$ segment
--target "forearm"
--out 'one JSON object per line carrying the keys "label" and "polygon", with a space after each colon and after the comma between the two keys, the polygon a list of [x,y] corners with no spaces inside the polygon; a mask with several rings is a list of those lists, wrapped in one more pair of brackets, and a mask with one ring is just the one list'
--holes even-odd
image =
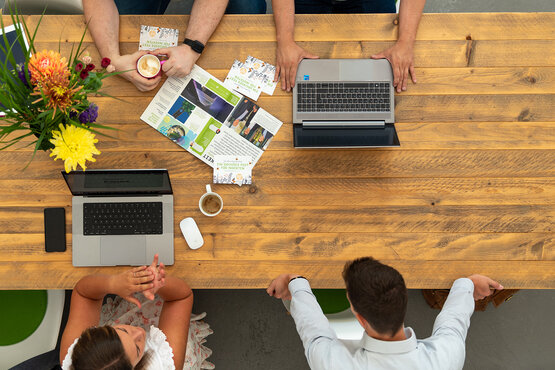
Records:
{"label": "forearm", "polygon": [[193,297],[193,293],[189,285],[182,279],[171,276],[165,276],[165,285],[158,290],[157,294],[166,302],[181,300],[191,298]]}
{"label": "forearm", "polygon": [[403,42],[413,44],[415,40],[418,28],[422,13],[426,0],[401,0],[399,12],[399,29],[398,42]]}
{"label": "forearm", "polygon": [[278,43],[289,42],[294,42],[294,29],[295,11],[294,0],[272,0],[272,7],[274,15],[274,19],[276,30],[276,38]]}
{"label": "forearm", "polygon": [[197,40],[204,44],[206,44],[218,25],[224,13],[227,6],[228,0],[195,0],[185,35],[185,37],[193,40]]}
{"label": "forearm", "polygon": [[119,14],[116,6],[113,0],[83,0],[83,6],[86,23],[88,21],[88,27],[101,57],[107,57],[111,59],[120,55],[119,44]]}
{"label": "forearm", "polygon": [[102,300],[106,294],[114,293],[112,287],[113,275],[95,274],[93,275],[89,275],[84,277],[78,281],[74,288],[74,295],[76,291],[80,296],[93,300]]}

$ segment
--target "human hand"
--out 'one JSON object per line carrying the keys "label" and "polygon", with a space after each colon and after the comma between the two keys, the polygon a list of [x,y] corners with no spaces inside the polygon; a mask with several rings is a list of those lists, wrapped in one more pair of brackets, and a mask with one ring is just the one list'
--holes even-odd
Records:
{"label": "human hand", "polygon": [[483,275],[474,274],[468,277],[474,284],[474,293],[473,295],[475,300],[479,300],[484,298],[492,294],[494,290],[502,290],[503,286],[497,282]]}
{"label": "human hand", "polygon": [[153,54],[158,55],[168,55],[168,60],[163,64],[162,69],[167,76],[184,77],[190,73],[194,65],[200,56],[201,55],[195,52],[187,45],[181,45],[176,47],[159,49],[152,51]]}
{"label": "human hand", "polygon": [[160,75],[154,78],[148,79],[139,74],[136,69],[138,59],[149,52],[146,51],[137,51],[135,53],[113,57],[111,60],[111,64],[115,67],[115,71],[119,72],[128,71],[119,75],[135,85],[138,90],[143,92],[151,90],[155,88],[161,81]]}
{"label": "human hand", "polygon": [[310,53],[299,46],[292,40],[290,41],[278,43],[276,54],[276,70],[274,80],[275,83],[281,76],[281,86],[282,90],[291,91],[295,84],[295,81],[298,65],[304,58],[313,59],[319,58],[318,56]]}
{"label": "human hand", "polygon": [[280,299],[291,300],[291,295],[288,288],[288,284],[292,278],[300,276],[295,274],[281,274],[272,281],[267,289],[267,294],[276,298]]}
{"label": "human hand", "polygon": [[152,284],[152,288],[143,291],[143,295],[149,300],[153,300],[155,295],[161,287],[162,288],[165,284],[165,267],[163,263],[158,264],[158,258],[159,258],[158,254],[155,254],[153,261],[147,269],[151,272],[153,277]]}
{"label": "human hand", "polygon": [[139,292],[143,292],[153,287],[153,273],[145,266],[139,266],[131,269],[125,272],[116,275],[112,275],[109,282],[110,286],[109,291],[120,296],[124,299],[136,305],[140,308],[141,306],[140,301],[134,297],[134,293]]}
{"label": "human hand", "polygon": [[414,56],[412,43],[410,42],[397,41],[395,45],[377,54],[371,56],[372,59],[387,59],[391,64],[394,76],[393,86],[395,87],[397,92],[405,91],[407,87],[407,83],[409,79],[409,72],[412,79],[413,83],[417,82],[415,75],[413,62]]}

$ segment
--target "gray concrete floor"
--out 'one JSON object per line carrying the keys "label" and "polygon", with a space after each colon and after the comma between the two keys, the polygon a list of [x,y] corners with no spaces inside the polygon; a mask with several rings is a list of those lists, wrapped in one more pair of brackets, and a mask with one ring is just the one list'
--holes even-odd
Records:
{"label": "gray concrete floor", "polygon": [[[263,290],[196,290],[195,295],[194,312],[208,312],[207,319],[215,333],[207,338],[207,346],[215,352],[210,359],[218,369],[232,370],[253,369],[276,370],[296,370],[309,369],[292,319],[285,311],[280,301],[268,297]],[[553,334],[555,330],[555,291],[537,290],[520,291],[513,299],[496,309],[490,306],[486,312],[478,312],[473,315],[467,341],[467,352],[465,369],[555,369],[555,358]],[[555,11],[555,0],[428,0],[424,12],[482,12],[499,11],[514,12]],[[438,312],[429,308],[423,299],[420,291],[410,290],[406,325],[412,327],[420,339],[430,335],[434,320]],[[173,0],[168,9],[168,14],[182,14],[190,10],[192,0]],[[4,0],[0,0],[0,7],[4,6]]]}

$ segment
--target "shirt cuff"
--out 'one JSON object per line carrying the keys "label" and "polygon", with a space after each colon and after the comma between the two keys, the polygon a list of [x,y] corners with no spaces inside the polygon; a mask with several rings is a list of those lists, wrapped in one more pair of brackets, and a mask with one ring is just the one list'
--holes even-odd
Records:
{"label": "shirt cuff", "polygon": [[456,290],[467,291],[471,294],[475,293],[474,292],[474,285],[472,281],[468,278],[460,278],[456,280],[455,281],[450,289],[452,290]]}
{"label": "shirt cuff", "polygon": [[312,291],[309,283],[307,279],[303,278],[297,278],[289,282],[288,287],[289,290],[292,296],[295,292],[300,291],[305,291],[311,293],[312,293]]}

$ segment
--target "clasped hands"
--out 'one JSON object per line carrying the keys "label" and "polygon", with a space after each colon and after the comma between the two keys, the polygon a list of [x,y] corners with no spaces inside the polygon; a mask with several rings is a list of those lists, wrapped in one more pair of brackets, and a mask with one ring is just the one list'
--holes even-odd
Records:
{"label": "clasped hands", "polygon": [[163,72],[169,77],[173,76],[178,77],[184,77],[189,74],[200,55],[192,50],[188,45],[182,45],[175,47],[162,49],[158,49],[153,51],[138,51],[134,53],[125,55],[119,55],[111,58],[116,71],[123,72],[121,76],[134,84],[139,91],[145,92],[153,89],[161,82],[161,75],[149,79],[142,76],[137,72],[136,67],[138,59],[146,54],[161,55],[165,55],[169,58],[165,62],[162,67]]}
{"label": "clasped hands", "polygon": [[110,281],[110,292],[119,295],[124,299],[136,305],[140,308],[141,306],[140,302],[133,294],[141,292],[148,300],[153,300],[155,295],[165,284],[165,267],[163,263],[158,264],[158,254],[156,254],[151,265],[147,266],[139,266],[119,274],[111,276]]}
{"label": "clasped hands", "polygon": [[[387,59],[391,64],[394,76],[393,85],[398,93],[406,90],[409,79],[416,83],[413,60],[414,58],[412,43],[399,40],[391,47],[377,54],[371,56],[372,59]],[[283,42],[279,42],[276,53],[276,72],[274,82],[281,76],[281,84],[282,90],[291,91],[294,86],[298,65],[303,59],[316,59],[320,57],[310,53],[301,47],[293,40],[288,40]]]}

